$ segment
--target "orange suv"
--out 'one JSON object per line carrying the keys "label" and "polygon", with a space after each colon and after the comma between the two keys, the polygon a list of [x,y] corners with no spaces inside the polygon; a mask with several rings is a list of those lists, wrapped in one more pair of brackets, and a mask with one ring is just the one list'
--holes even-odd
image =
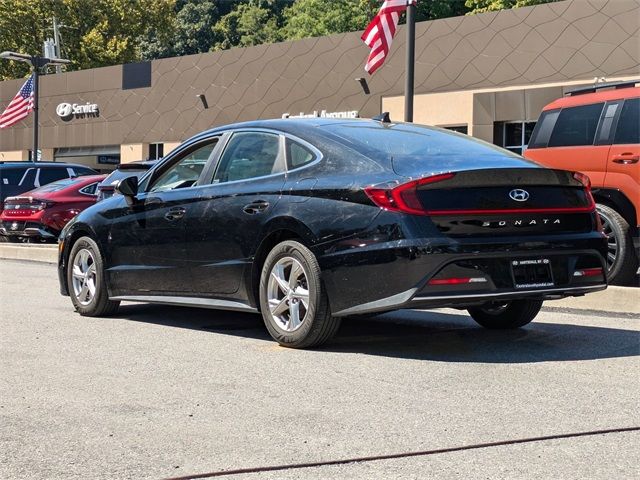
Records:
{"label": "orange suv", "polygon": [[636,86],[640,81],[605,83],[572,91],[565,96],[551,103],[544,108],[534,130],[524,156],[548,167],[581,171],[590,177],[594,196],[608,242],[607,270],[610,283],[625,284],[633,282],[638,271],[640,216],[640,88]]}

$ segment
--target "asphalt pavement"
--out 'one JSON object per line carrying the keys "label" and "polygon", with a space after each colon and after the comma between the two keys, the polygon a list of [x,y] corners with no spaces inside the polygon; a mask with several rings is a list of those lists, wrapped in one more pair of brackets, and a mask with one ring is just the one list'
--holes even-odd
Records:
{"label": "asphalt pavement", "polygon": [[[395,458],[228,475],[232,479],[364,478],[368,479],[443,478],[561,478],[634,479],[640,477],[640,431],[597,433],[605,430],[640,427],[639,375],[640,321],[635,315],[613,312],[544,310],[535,322],[519,331],[497,332],[481,329],[463,312],[451,310],[401,312],[345,322],[336,339],[321,349],[304,351],[281,348],[269,338],[258,315],[128,303],[112,318],[82,318],[74,312],[69,299],[59,295],[54,265],[0,259],[0,479],[172,478],[245,469],[390,456]],[[565,438],[534,440],[559,434]]]}

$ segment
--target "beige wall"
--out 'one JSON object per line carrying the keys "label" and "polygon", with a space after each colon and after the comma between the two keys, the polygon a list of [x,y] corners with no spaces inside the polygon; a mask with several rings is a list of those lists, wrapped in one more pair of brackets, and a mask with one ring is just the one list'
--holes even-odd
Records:
{"label": "beige wall", "polygon": [[135,161],[146,160],[149,156],[149,143],[136,143],[134,144],[125,144],[121,145],[120,149],[121,159],[120,158],[121,163],[129,163]]}
{"label": "beige wall", "polygon": [[12,151],[0,151],[0,161],[28,161],[29,157],[29,150],[14,150]]}
{"label": "beige wall", "polygon": [[168,154],[182,143],[183,142],[164,142],[164,157]]}

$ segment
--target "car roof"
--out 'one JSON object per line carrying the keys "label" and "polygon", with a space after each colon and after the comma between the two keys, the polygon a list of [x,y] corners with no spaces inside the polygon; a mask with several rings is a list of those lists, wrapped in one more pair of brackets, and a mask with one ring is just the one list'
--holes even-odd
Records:
{"label": "car roof", "polygon": [[[337,125],[342,124],[348,124],[352,126],[375,126],[382,127],[386,125],[381,122],[373,119],[357,118],[337,118],[314,117],[310,118],[286,118],[259,120],[230,124],[210,129],[201,133],[196,137],[206,136],[212,134],[236,129],[257,128],[274,129],[293,134],[299,133],[310,132],[318,127],[331,124]],[[392,122],[390,125],[400,122]]]}
{"label": "car roof", "polygon": [[543,111],[578,106],[587,105],[595,103],[632,98],[640,97],[640,87],[629,87],[627,88],[615,88],[604,90],[598,90],[591,93],[587,93],[571,95],[560,98],[552,102],[544,107]]}
{"label": "car roof", "polygon": [[24,161],[0,161],[0,169],[4,166],[9,167],[23,167],[27,168],[46,167],[51,167],[51,166],[64,168],[71,167],[78,167],[90,169],[92,168],[85,165],[70,163],[61,162],[43,161],[36,162]]}

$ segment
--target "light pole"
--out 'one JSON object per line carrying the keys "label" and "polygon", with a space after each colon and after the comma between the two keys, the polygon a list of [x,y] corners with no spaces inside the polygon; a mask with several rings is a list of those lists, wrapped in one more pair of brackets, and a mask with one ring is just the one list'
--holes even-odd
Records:
{"label": "light pole", "polygon": [[0,53],[0,59],[19,61],[30,64],[32,68],[33,78],[33,89],[34,103],[33,108],[34,112],[33,123],[33,148],[31,158],[33,162],[37,161],[38,143],[38,111],[39,95],[38,91],[39,81],[39,69],[49,64],[62,65],[71,63],[70,60],[37,56],[8,51]]}

